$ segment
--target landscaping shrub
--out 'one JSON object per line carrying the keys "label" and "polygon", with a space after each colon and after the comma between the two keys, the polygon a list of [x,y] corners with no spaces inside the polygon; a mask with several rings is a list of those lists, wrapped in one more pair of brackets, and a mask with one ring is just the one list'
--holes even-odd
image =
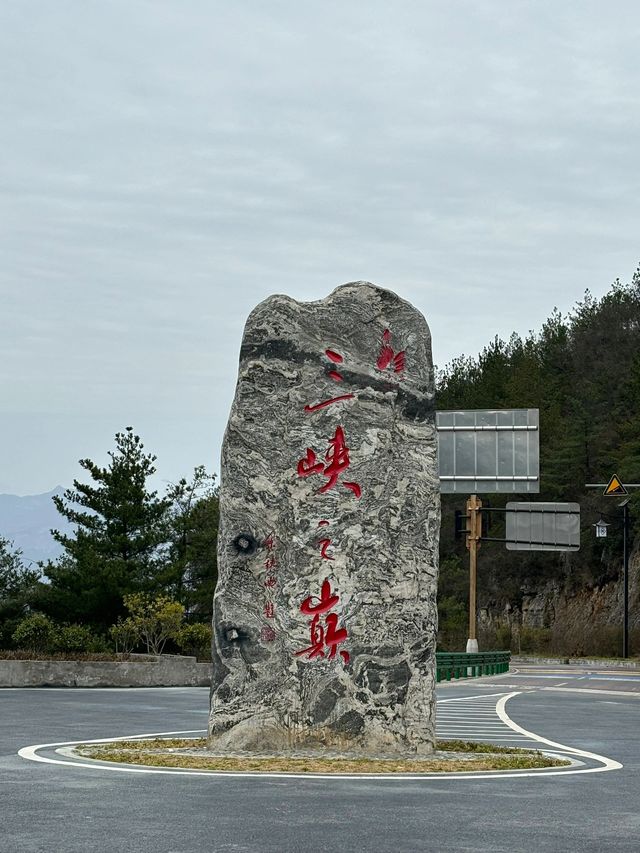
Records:
{"label": "landscaping shrub", "polygon": [[198,623],[194,623],[183,626],[179,632],[177,638],[178,647],[186,654],[195,656],[201,658],[210,659],[211,651],[212,630],[210,624]]}
{"label": "landscaping shrub", "polygon": [[184,606],[164,595],[153,598],[140,593],[124,596],[124,602],[130,614],[126,622],[130,624],[136,635],[137,640],[145,643],[148,654],[160,655],[168,639],[176,639],[180,630],[184,614]]}
{"label": "landscaping shrub", "polygon": [[104,639],[93,633],[90,628],[77,624],[59,626],[54,639],[54,650],[62,652],[75,652],[82,653],[101,652],[106,651],[106,645]]}
{"label": "landscaping shrub", "polygon": [[17,648],[37,653],[51,651],[54,645],[56,636],[56,626],[48,617],[41,613],[34,612],[22,619],[13,633],[12,640]]}

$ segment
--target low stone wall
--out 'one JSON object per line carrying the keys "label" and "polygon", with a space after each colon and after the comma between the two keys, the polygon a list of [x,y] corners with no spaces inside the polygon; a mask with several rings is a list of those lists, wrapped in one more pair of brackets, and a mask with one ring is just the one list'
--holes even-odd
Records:
{"label": "low stone wall", "polygon": [[151,687],[174,686],[209,686],[211,681],[211,663],[198,663],[195,657],[161,656],[154,659],[116,661],[9,660],[0,660],[0,687]]}

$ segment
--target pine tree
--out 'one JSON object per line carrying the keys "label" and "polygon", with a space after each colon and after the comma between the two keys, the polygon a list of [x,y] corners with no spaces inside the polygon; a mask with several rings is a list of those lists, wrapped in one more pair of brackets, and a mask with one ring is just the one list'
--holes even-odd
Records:
{"label": "pine tree", "polygon": [[24,615],[31,591],[37,586],[40,576],[40,572],[23,564],[22,553],[19,549],[15,549],[12,542],[0,536],[0,648],[9,645],[10,638],[20,618]]}
{"label": "pine tree", "polygon": [[188,618],[198,621],[209,621],[211,617],[213,594],[217,577],[217,536],[219,516],[218,492],[215,486],[215,475],[208,474],[204,466],[194,468],[193,476],[190,482],[183,478],[169,490],[168,496],[172,503],[169,513],[169,559],[162,577],[166,589],[185,606]]}
{"label": "pine tree", "polygon": [[115,435],[116,449],[109,452],[109,466],[102,468],[90,459],[81,459],[79,464],[90,476],[92,482],[84,484],[74,479],[73,488],[53,498],[57,510],[77,529],[71,535],[52,530],[53,537],[66,551],[59,560],[44,567],[50,582],[49,589],[42,589],[40,606],[54,617],[68,621],[84,622],[103,629],[113,624],[124,611],[123,596],[135,592],[161,592],[158,576],[164,560],[162,548],[166,538],[166,521],[170,500],[148,490],[147,479],[155,473],[155,456],[145,453],[141,438],[128,427]]}

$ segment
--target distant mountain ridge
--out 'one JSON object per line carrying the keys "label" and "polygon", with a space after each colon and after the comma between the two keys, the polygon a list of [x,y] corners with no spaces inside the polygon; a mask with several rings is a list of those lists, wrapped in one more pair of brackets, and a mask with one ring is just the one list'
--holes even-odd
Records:
{"label": "distant mountain ridge", "polygon": [[73,528],[57,511],[52,500],[52,496],[64,494],[63,486],[56,486],[52,491],[41,494],[22,496],[7,494],[0,494],[0,536],[12,541],[15,547],[23,552],[23,560],[26,564],[55,559],[62,554],[63,550],[50,534],[51,529],[56,529],[62,532],[71,532]]}

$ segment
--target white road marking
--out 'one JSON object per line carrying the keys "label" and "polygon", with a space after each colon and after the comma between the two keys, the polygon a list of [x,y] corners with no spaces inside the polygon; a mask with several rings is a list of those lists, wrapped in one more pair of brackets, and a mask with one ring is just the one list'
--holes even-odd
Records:
{"label": "white road marking", "polygon": [[511,694],[499,700],[496,706],[496,712],[501,719],[511,728],[526,737],[538,742],[554,748],[558,748],[568,753],[600,762],[604,765],[603,767],[589,768],[585,768],[580,771],[565,771],[569,773],[581,772],[584,773],[601,772],[609,770],[620,769],[624,766],[619,762],[594,753],[563,745],[529,731],[520,726],[509,717],[505,709],[506,703],[512,696],[517,694]]}
{"label": "white road marking", "polygon": [[575,693],[608,696],[623,696],[627,697],[640,698],[640,692],[628,690],[624,691],[620,690],[618,691],[594,688],[576,688],[564,687],[557,685],[558,686],[542,688],[540,690],[570,693]]}
{"label": "white road marking", "polygon": [[[551,747],[551,754],[563,754],[575,763],[566,769],[541,768],[537,770],[488,771],[481,772],[422,774],[312,774],[195,770],[108,764],[90,760],[63,760],[40,755],[40,750],[76,746],[82,744],[115,742],[135,739],[184,735],[204,734],[204,730],[161,732],[79,741],[71,741],[27,746],[20,749],[17,754],[24,759],[36,762],[82,768],[97,771],[194,776],[271,779],[285,779],[367,781],[426,781],[500,779],[531,778],[601,772],[623,768],[622,764],[614,760],[573,747],[563,745],[526,730],[514,722],[507,714],[505,708],[508,701],[523,691],[517,691],[512,693],[462,697],[442,700],[437,704],[468,701],[470,710],[485,706],[491,706],[493,714],[497,714],[500,723],[491,723],[491,734],[468,736],[463,739],[486,740],[497,742],[518,739]],[[580,758],[585,758],[600,763],[599,767],[583,767]],[[459,738],[464,727],[452,722]],[[468,733],[473,726],[473,717],[465,726]],[[487,722],[484,716],[477,724],[487,727]],[[497,698],[497,704],[487,703],[487,699]],[[496,726],[504,726],[501,734]]]}
{"label": "white road marking", "polygon": [[447,703],[467,701],[474,701],[481,702],[491,697],[500,697],[504,695],[504,691],[491,694],[474,695],[437,700],[437,704],[440,705]]}

